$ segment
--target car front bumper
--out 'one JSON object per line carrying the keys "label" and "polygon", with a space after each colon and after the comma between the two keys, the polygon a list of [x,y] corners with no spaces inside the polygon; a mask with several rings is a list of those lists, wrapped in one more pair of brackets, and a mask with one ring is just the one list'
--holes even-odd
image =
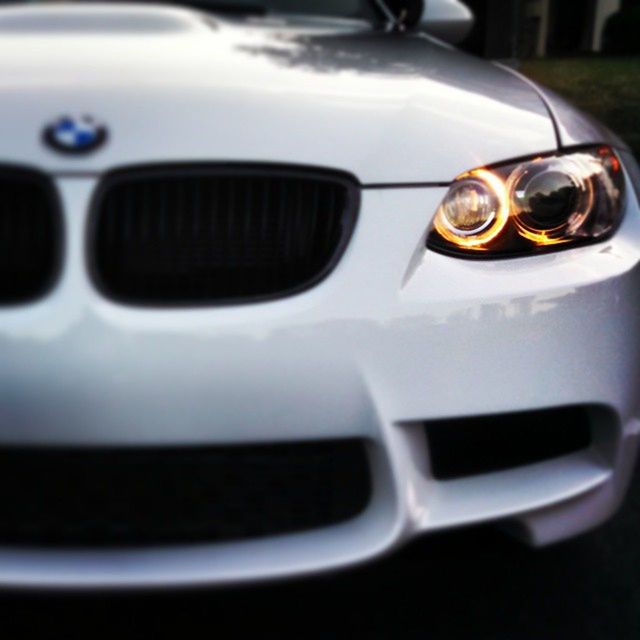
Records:
{"label": "car front bumper", "polygon": [[[143,548],[73,549],[0,548],[0,584],[27,587],[127,587],[231,583],[303,574],[347,566],[385,553],[419,533],[500,519],[533,544],[545,544],[582,532],[606,519],[622,499],[632,471],[640,425],[637,418],[640,365],[640,211],[631,187],[623,223],[615,237],[603,243],[539,257],[497,261],[460,260],[424,250],[426,227],[446,189],[442,188],[364,189],[359,220],[346,254],[328,279],[303,294],[273,302],[217,308],[165,309],[126,307],[102,298],[91,283],[86,268],[85,237],[87,213],[96,177],[57,177],[56,182],[65,210],[66,257],[60,280],[47,297],[29,305],[3,308],[0,326],[0,445],[98,447],[216,445],[360,438],[367,443],[374,490],[367,509],[354,520],[317,530],[240,542]],[[517,468],[446,481],[433,478],[422,423],[434,420],[572,406],[602,406],[610,417],[607,442],[578,453]]]}

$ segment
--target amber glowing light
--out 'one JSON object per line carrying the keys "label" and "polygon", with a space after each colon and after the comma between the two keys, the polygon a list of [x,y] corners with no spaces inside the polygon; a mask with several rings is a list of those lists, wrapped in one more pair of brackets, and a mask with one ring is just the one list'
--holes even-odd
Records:
{"label": "amber glowing light", "polygon": [[459,233],[448,223],[441,207],[434,220],[434,227],[441,236],[448,241],[462,248],[474,250],[486,250],[488,244],[502,232],[509,218],[509,201],[504,181],[496,174],[486,169],[477,169],[457,177],[457,181],[473,178],[481,182],[496,199],[498,204],[492,220],[478,232],[464,235]]}
{"label": "amber glowing light", "polygon": [[608,165],[614,173],[618,173],[621,169],[621,164],[619,160],[609,147],[603,146],[598,149],[598,154],[602,159],[602,161],[608,164]]}
{"label": "amber glowing light", "polygon": [[621,162],[612,148],[601,145],[557,154],[549,154],[492,168],[484,167],[459,175],[452,184],[433,220],[426,244],[433,249],[465,254],[477,253],[481,257],[526,255],[536,249],[550,250],[554,247],[601,240],[616,230],[621,216],[624,193],[624,178]]}
{"label": "amber glowing light", "polygon": [[509,194],[511,213],[514,224],[520,236],[540,247],[563,244],[571,241],[573,233],[583,225],[594,205],[593,174],[599,171],[600,167],[594,165],[593,159],[587,155],[582,156],[578,154],[574,158],[573,162],[567,162],[563,172],[575,187],[579,194],[573,210],[562,222],[550,228],[541,228],[530,220],[526,213],[519,211],[515,195],[521,182],[530,180],[529,166],[543,167],[545,162],[553,170],[558,171],[560,167],[554,166],[559,162],[558,158],[547,161],[538,158],[529,165],[520,165],[511,173],[507,182],[507,190]]}
{"label": "amber glowing light", "polygon": [[537,231],[530,228],[526,227],[518,222],[518,217],[514,216],[520,235],[538,246],[547,246],[561,244],[568,242],[572,239],[562,235],[558,235],[564,228],[564,226],[560,226],[553,229],[541,231]]}

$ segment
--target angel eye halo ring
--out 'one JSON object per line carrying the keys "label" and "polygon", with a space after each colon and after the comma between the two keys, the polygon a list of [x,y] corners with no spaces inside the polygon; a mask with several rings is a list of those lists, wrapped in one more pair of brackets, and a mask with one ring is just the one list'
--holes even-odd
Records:
{"label": "angel eye halo ring", "polygon": [[477,169],[461,176],[452,186],[434,221],[434,226],[445,239],[467,248],[481,248],[499,235],[507,222],[509,215],[508,199],[505,185],[498,176],[485,169]]}
{"label": "angel eye halo ring", "polygon": [[457,177],[436,212],[427,237],[427,246],[433,250],[470,257],[515,256],[554,250],[577,244],[600,240],[612,233],[619,223],[624,192],[624,180],[620,162],[613,150],[606,145],[537,157],[521,162],[489,168],[474,169]]}

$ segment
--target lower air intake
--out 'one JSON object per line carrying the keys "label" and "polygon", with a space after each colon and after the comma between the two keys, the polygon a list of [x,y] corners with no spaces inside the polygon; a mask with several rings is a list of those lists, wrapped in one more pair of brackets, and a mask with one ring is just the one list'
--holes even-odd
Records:
{"label": "lower air intake", "polygon": [[44,450],[0,449],[0,545],[65,546],[145,545],[236,540],[304,531],[345,521],[356,516],[367,507],[371,491],[369,469],[363,444],[356,440],[313,443],[221,447],[201,449]]}
{"label": "lower air intake", "polygon": [[592,440],[590,415],[588,408],[578,407],[563,408],[430,422],[425,425],[433,476],[437,479],[445,480],[514,468],[559,457],[588,448]]}

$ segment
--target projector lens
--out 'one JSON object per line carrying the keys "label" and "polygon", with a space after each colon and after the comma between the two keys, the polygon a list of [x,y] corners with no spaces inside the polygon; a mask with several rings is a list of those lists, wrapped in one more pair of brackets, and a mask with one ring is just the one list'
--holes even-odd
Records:
{"label": "projector lens", "polygon": [[519,255],[553,249],[555,245],[583,243],[604,238],[613,232],[619,223],[624,192],[624,180],[620,162],[612,148],[602,146],[592,149],[581,149],[571,153],[536,158],[520,163],[492,168],[475,169],[460,176],[453,182],[434,217],[427,241],[428,248],[465,255],[481,254],[485,257]]}

